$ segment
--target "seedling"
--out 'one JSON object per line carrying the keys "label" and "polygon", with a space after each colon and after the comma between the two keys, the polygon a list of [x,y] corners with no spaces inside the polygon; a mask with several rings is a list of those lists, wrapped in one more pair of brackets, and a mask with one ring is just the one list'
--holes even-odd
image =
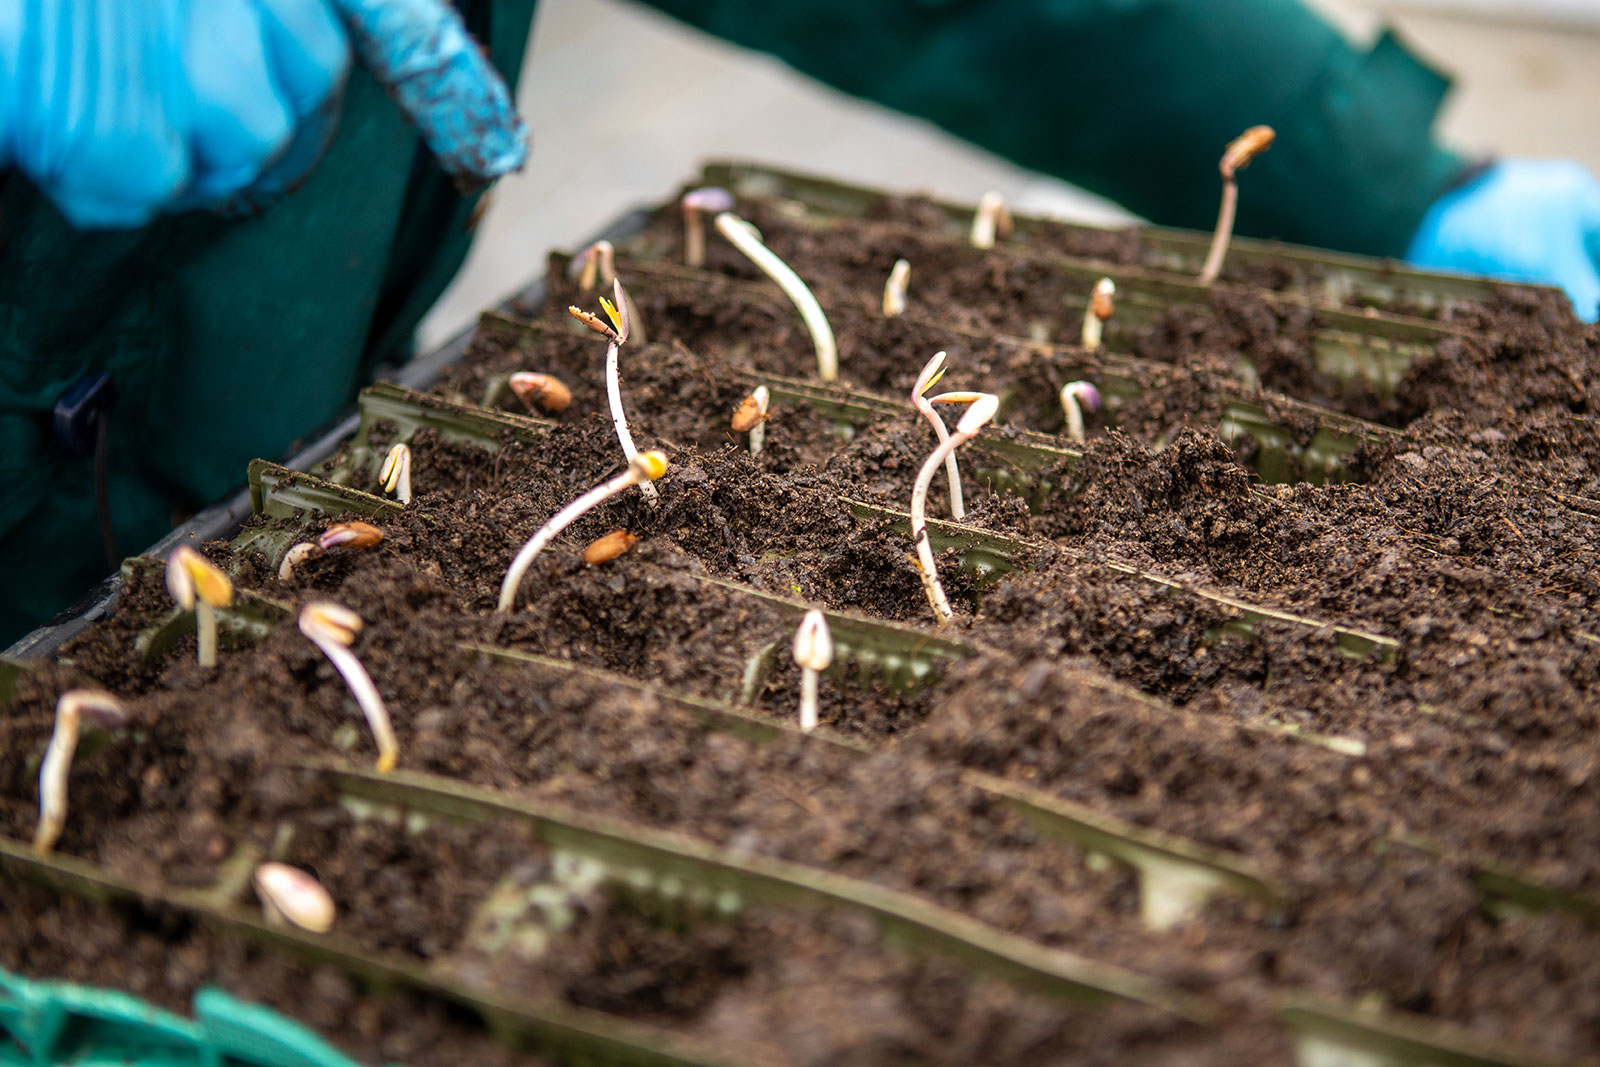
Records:
{"label": "seedling", "polygon": [[336,908],[330,893],[311,875],[302,869],[278,862],[267,862],[256,866],[253,882],[268,922],[274,924],[289,924],[317,933],[323,933],[330,929],[336,916]]}
{"label": "seedling", "polygon": [[1270,126],[1258,125],[1248,129],[1228,145],[1220,161],[1219,168],[1223,181],[1222,199],[1216,228],[1208,254],[1198,278],[1199,284],[1208,285],[1215,281],[1222,267],[1234,224],[1238,196],[1236,172],[1246,166],[1254,157],[1267,149],[1275,139],[1275,131]]}
{"label": "seedling", "polygon": [[[941,445],[949,438],[948,431],[940,414],[935,410],[925,394],[944,374],[943,364],[947,353],[939,351],[929,360],[915,382],[911,398],[914,408],[925,416],[932,424],[938,440]],[[964,519],[964,498],[957,460],[953,451],[944,459],[949,486],[951,515],[957,521]]]}
{"label": "seedling", "polygon": [[1094,287],[1085,310],[1082,329],[1082,346],[1088,351],[1093,352],[1101,347],[1102,342],[1103,324],[1114,314],[1115,283],[1109,278],[1102,278]]}
{"label": "seedling", "polygon": [[808,733],[818,725],[819,713],[818,695],[819,675],[832,664],[834,650],[831,635],[824,613],[817,609],[811,609],[803,618],[796,632],[793,647],[794,662],[801,668],[800,730]]}
{"label": "seedling", "polygon": [[940,625],[947,623],[953,614],[938,577],[934,557],[927,533],[925,512],[927,492],[935,472],[946,457],[962,444],[974,437],[996,414],[1000,399],[992,394],[962,392],[944,394],[933,398],[933,402],[966,403],[970,405],[957,424],[955,432],[937,446],[925,462],[918,475],[911,500],[911,533],[917,547],[920,579]]}
{"label": "seedling", "polygon": [[883,293],[882,310],[885,317],[896,317],[906,310],[910,268],[909,262],[902,258],[896,261],[887,279]]}
{"label": "seedling", "polygon": [[837,346],[833,332],[820,304],[810,290],[794,271],[764,244],[758,231],[752,225],[733,213],[725,211],[716,217],[716,227],[723,236],[782,288],[795,305],[813,341],[817,360],[819,376],[825,381],[835,381],[838,376]]}
{"label": "seedling", "polygon": [[198,644],[198,662],[201,667],[215,667],[217,648],[216,609],[232,605],[234,594],[232,583],[225,574],[197,551],[188,545],[179,545],[169,557],[166,572],[166,583],[171,596],[181,609],[195,612]]}
{"label": "seedling", "polygon": [[81,721],[86,718],[90,723],[108,731],[118,729],[127,723],[128,715],[117,697],[107,691],[92,689],[77,689],[64,692],[58,700],[54,729],[40,768],[39,784],[40,816],[33,840],[33,848],[40,853],[50,852],[61,833],[67,813],[67,782],[73,757],[78,743]]}
{"label": "seedling", "polygon": [[624,529],[619,529],[594,540],[584,549],[583,558],[587,565],[596,565],[608,562],[629,551],[641,538]]}
{"label": "seedling", "polygon": [[1102,399],[1098,389],[1090,382],[1080,380],[1067,383],[1061,388],[1060,399],[1065,413],[1067,432],[1070,439],[1075,442],[1081,444],[1085,442],[1084,411],[1095,412],[1101,407]]}
{"label": "seedling", "polygon": [[572,262],[581,266],[577,283],[580,292],[587,293],[594,290],[597,285],[610,285],[615,278],[614,247],[608,240],[598,240],[583,250]]}
{"label": "seedling", "polygon": [[[605,372],[608,399],[615,432],[624,455],[631,465],[638,454],[627,423],[620,392],[619,361],[619,349],[628,339],[630,322],[628,298],[619,278],[613,280],[615,304],[600,297],[601,305],[612,325],[608,325],[597,316],[571,305],[568,311],[580,321],[608,339]],[[647,502],[654,506],[658,500],[658,493],[654,486],[646,482],[641,484],[641,490]]]}
{"label": "seedling", "polygon": [[509,376],[508,384],[512,392],[530,412],[536,407],[551,414],[562,412],[570,406],[572,398],[570,389],[556,377],[541,373],[518,371]]}
{"label": "seedling", "polygon": [[401,505],[408,505],[412,496],[411,477],[411,452],[407,444],[400,442],[393,445],[388,452],[379,470],[378,479],[384,491],[393,493]]}
{"label": "seedling", "polygon": [[669,465],[664,453],[654,450],[637,454],[630,462],[628,468],[613,478],[594,487],[565,506],[534,534],[516,555],[502,583],[497,611],[503,613],[511,611],[520,584],[533,560],[553,538],[578,518],[607,499],[634,485],[643,485],[664,475]]}
{"label": "seedling", "polygon": [[313,601],[306,604],[300,613],[298,624],[301,632],[323,652],[343,678],[367,718],[379,752],[376,769],[385,774],[396,766],[399,749],[387,710],[373,682],[350,648],[364,624],[360,616],[341,605],[324,601]]}
{"label": "seedling", "polygon": [[705,255],[705,235],[703,216],[708,213],[715,215],[733,210],[736,201],[730,191],[717,187],[704,187],[687,192],[680,201],[685,227],[685,264],[693,268],[704,267]]}
{"label": "seedling", "polygon": [[329,527],[314,541],[295,544],[285,554],[280,564],[279,579],[288,580],[297,567],[309,560],[319,558],[329,552],[339,550],[357,550],[373,547],[382,542],[384,534],[376,527],[361,521],[341,522]]}
{"label": "seedling", "polygon": [[970,244],[975,248],[987,250],[993,247],[997,238],[1004,239],[1010,235],[1013,227],[1012,217],[1001,193],[997,191],[989,191],[982,195],[975,211],[969,237]]}
{"label": "seedling", "polygon": [[750,453],[753,457],[759,455],[764,446],[765,424],[769,417],[770,391],[764,384],[756,387],[751,394],[742,401],[732,417],[730,425],[734,433],[749,433],[749,443]]}

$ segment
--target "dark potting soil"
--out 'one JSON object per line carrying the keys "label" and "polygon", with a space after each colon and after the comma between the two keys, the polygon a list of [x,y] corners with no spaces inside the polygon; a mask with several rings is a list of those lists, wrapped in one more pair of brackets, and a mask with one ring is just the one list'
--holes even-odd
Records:
{"label": "dark potting soil", "polygon": [[[760,910],[701,925],[598,896],[548,957],[498,959],[473,946],[475,909],[500,886],[541,879],[552,863],[540,844],[503,826],[415,825],[350,808],[306,761],[374,758],[365,722],[325,659],[290,626],[202,671],[191,639],[147,665],[133,642],[169,605],[158,577],[132,581],[112,616],[66,650],[67,663],[26,677],[0,728],[0,829],[26,840],[36,817],[34,781],[59,690],[93,680],[130,698],[133,724],[75,765],[63,852],[173,889],[209,886],[244,847],[314,868],[342,903],[339,932],[361,945],[539,998],[643,1020],[745,1059],[787,1062],[1283,1062],[1289,1053],[1269,1010],[1282,989],[1376,999],[1548,1055],[1600,1059],[1598,934],[1571,915],[1509,916],[1484,905],[1474,867],[1509,867],[1566,890],[1600,896],[1596,783],[1594,518],[1551,495],[1593,491],[1593,333],[1539,300],[1483,310],[1389,394],[1349,387],[1316,370],[1308,347],[1315,314],[1230,294],[1204,310],[1175,310],[1133,342],[1144,363],[993,339],[984,330],[1027,335],[1031,318],[1070,340],[1076,326],[1044,262],[922,240],[913,273],[914,314],[887,321],[871,311],[906,226],[862,228],[853,248],[765,214],[760,227],[834,305],[843,378],[906,409],[842,429],[804,406],[776,404],[760,457],[727,427],[752,365],[811,378],[812,345],[784,298],[713,240],[712,267],[734,276],[631,287],[648,340],[622,349],[623,395],[638,444],[673,455],[655,509],[630,492],[576,523],[538,560],[508,618],[492,614],[506,561],[539,523],[621,465],[599,376],[606,346],[561,309],[594,302],[561,280],[537,330],[487,328],[441,392],[517,410],[497,381],[515,368],[558,373],[575,398],[540,441],[488,452],[423,432],[414,439],[416,496],[374,550],[315,559],[284,583],[266,558],[245,559],[239,582],[292,605],[331,597],[367,620],[354,648],[395,713],[403,766],[888,885],[1037,942],[1123,965],[1224,1005],[1223,1024],[1198,1029],[1138,1010],[1086,1013],[1027,997],[935,957],[920,963],[887,951],[853,919]],[[855,499],[901,510],[934,435],[904,403],[917,369],[938,348],[951,352],[948,388],[991,387],[1009,396],[997,435],[1061,431],[1059,385],[1115,370],[1140,390],[1090,422],[1086,456],[1002,486],[974,451],[963,457],[971,524],[1028,540],[1012,572],[981,591],[948,553],[940,565],[958,619],[942,633],[964,649],[911,692],[842,671],[823,681],[823,723],[872,747],[868,756],[792,736],[762,745],[685,718],[654,692],[549,667],[497,665],[462,642],[511,646],[705,699],[738,700],[750,659],[775,645],[774,667],[753,687],[754,710],[789,719],[798,699],[788,614],[720,580],[934,632],[905,534],[851,510]],[[482,1034],[438,1007],[361,995],[344,979],[235,945],[172,914],[86,905],[1,882],[0,965],[119,985],[177,1006],[206,978],[303,1016],[361,1056],[437,1063]],[[1135,879],[1037,833],[961,775],[967,767],[1251,859],[1290,892],[1281,914],[1223,896],[1170,934],[1142,928]],[[1308,442],[1315,416],[1290,401],[1329,405],[1403,430],[1361,446],[1349,465],[1363,484],[1262,486],[1240,463],[1250,447],[1216,437],[1226,397],[1259,402]],[[581,547],[618,527],[642,540],[615,562],[586,567]],[[1346,655],[1333,624],[1394,638],[1390,654]],[[1243,623],[1239,607],[1186,589],[1312,618]],[[1284,400],[1242,386],[1240,354]],[[940,475],[929,513],[948,514]]]}

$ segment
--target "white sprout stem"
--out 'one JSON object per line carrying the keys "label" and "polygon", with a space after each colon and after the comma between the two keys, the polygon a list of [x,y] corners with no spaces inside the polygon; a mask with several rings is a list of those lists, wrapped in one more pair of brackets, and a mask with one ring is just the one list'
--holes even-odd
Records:
{"label": "white sprout stem", "polygon": [[207,668],[215,667],[217,660],[217,620],[215,607],[204,600],[197,600],[195,607],[198,645],[198,662],[200,667]]}
{"label": "white sprout stem", "polygon": [[731,212],[723,212],[716,217],[716,227],[729,242],[781,287],[795,305],[813,341],[817,360],[819,376],[825,381],[836,381],[838,376],[837,346],[833,332],[820,303],[796,273],[765,245],[746,221]]}
{"label": "white sprout stem", "polygon": [[67,781],[79,736],[79,711],[75,705],[64,703],[57,715],[54,729],[40,768],[39,784],[40,800],[40,818],[33,841],[34,850],[46,852],[53,848],[62,831],[67,813]]}
{"label": "white sprout stem", "polygon": [[[611,414],[616,434],[625,458],[630,465],[634,463],[638,453],[627,424],[623,408],[620,390],[619,359],[619,343],[614,341],[608,345],[605,368],[607,391]],[[640,484],[641,492],[652,507],[659,502],[659,494],[654,485],[646,481]]]}
{"label": "white sprout stem", "polygon": [[809,732],[817,727],[819,720],[819,671],[803,666],[801,682],[800,717],[800,728],[802,732]]}
{"label": "white sprout stem", "polygon": [[[964,496],[957,459],[953,448],[945,459],[945,468],[949,485],[950,505],[952,518],[959,521],[965,518]],[[924,399],[922,404],[924,412],[933,424],[939,442],[942,446],[949,438],[949,432],[940,414]]]}
{"label": "white sprout stem", "polygon": [[1083,347],[1091,352],[1098,350],[1101,345],[1101,318],[1093,312],[1095,307],[1091,306],[1083,312]]}
{"label": "white sprout stem", "polygon": [[1230,240],[1235,218],[1238,193],[1236,179],[1229,177],[1224,180],[1222,197],[1217,224],[1206,260],[1197,279],[1200,284],[1209,285],[1215,281],[1221,270]]}
{"label": "white sprout stem", "polygon": [[934,557],[926,530],[926,498],[933,477],[939,466],[958,446],[970,437],[958,431],[941,442],[929,456],[920,471],[914,489],[911,504],[911,533],[917,547],[919,562],[919,573],[926,594],[941,626],[954,616],[938,577]]}
{"label": "white sprout stem", "polygon": [[1081,406],[1075,393],[1064,388],[1061,397],[1065,414],[1068,436],[1075,443],[1084,443],[1086,439],[1085,434],[1085,421],[1082,413]]}
{"label": "white sprout stem", "polygon": [[631,467],[615,477],[592,488],[568,504],[535,533],[516,555],[502,583],[497,611],[504,613],[512,609],[518,588],[532,562],[554,537],[582,515],[610,497],[642,481]]}
{"label": "white sprout stem", "polygon": [[375,685],[356,656],[350,649],[330,638],[317,633],[306,633],[307,637],[323,652],[343,678],[367,719],[379,752],[377,770],[381,772],[392,770],[398,759],[399,748],[387,710]]}
{"label": "white sprout stem", "polygon": [[754,425],[749,432],[749,449],[752,457],[759,456],[764,447],[765,429],[765,422],[761,421]]}
{"label": "white sprout stem", "polygon": [[705,257],[705,233],[700,211],[691,209],[684,212],[685,235],[685,265],[694,268],[704,267]]}
{"label": "white sprout stem", "polygon": [[[912,396],[913,406],[932,423],[938,442],[942,444],[948,439],[948,431],[942,418],[924,394],[942,376],[945,351],[939,351],[931,358],[914,385]],[[950,488],[951,517],[959,521],[965,517],[964,499],[957,460],[953,452],[946,459],[946,470]]]}
{"label": "white sprout stem", "polygon": [[882,311],[885,317],[895,317],[905,312],[907,304],[907,297],[910,269],[909,261],[902,258],[896,261],[886,281],[882,301]]}
{"label": "white sprout stem", "polygon": [[1004,237],[1010,228],[1010,217],[1002,195],[997,191],[988,191],[981,197],[975,210],[968,242],[975,248],[985,250],[993,248],[997,234]]}

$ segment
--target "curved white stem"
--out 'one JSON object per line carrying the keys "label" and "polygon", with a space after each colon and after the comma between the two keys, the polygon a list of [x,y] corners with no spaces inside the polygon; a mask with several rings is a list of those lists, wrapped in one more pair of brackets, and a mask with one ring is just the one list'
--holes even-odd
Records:
{"label": "curved white stem", "polygon": [[1061,397],[1065,414],[1068,436],[1073,442],[1081,444],[1085,442],[1085,423],[1081,408],[1075,395],[1063,389]]}
{"label": "curved white stem", "polygon": [[41,765],[39,778],[40,816],[32,844],[36,851],[46,852],[53,848],[62,831],[67,812],[67,780],[79,736],[79,712],[77,708],[63,703],[57,714],[53,733]]}
{"label": "curved white stem", "polygon": [[929,456],[920,471],[915,484],[911,504],[911,534],[917,548],[919,563],[919,573],[925,592],[940,624],[946,623],[954,615],[937,574],[935,561],[926,531],[926,497],[932,479],[939,466],[970,436],[957,432],[941,442]]}
{"label": "curved white stem", "polygon": [[397,761],[399,748],[387,710],[374,683],[352,651],[328,635],[303,629],[307,636],[327,657],[343,678],[367,719],[379,752],[376,768],[380,773],[392,770]]}
{"label": "curved white stem", "polygon": [[833,332],[820,304],[799,276],[762,242],[749,223],[731,212],[722,212],[716,218],[716,227],[724,237],[781,287],[797,308],[812,338],[817,358],[819,376],[825,381],[836,381],[838,376],[837,346]]}
{"label": "curved white stem", "polygon": [[531,563],[553,538],[579,517],[611,496],[621,492],[632,485],[645,481],[636,470],[637,464],[631,464],[629,469],[585,492],[562,509],[532,536],[515,557],[503,581],[497,608],[500,613],[509,612],[514,604],[516,593]]}
{"label": "curved white stem", "polygon": [[[631,466],[639,455],[626,422],[620,391],[619,362],[619,342],[613,341],[608,345],[605,370],[608,399],[615,431],[626,459]],[[654,485],[645,480],[640,486],[645,499],[653,506],[658,503],[659,495]]]}
{"label": "curved white stem", "polygon": [[1208,254],[1197,280],[1201,285],[1210,285],[1216,280],[1223,265],[1235,219],[1237,200],[1237,185],[1234,177],[1225,178],[1218,220]]}
{"label": "curved white stem", "polygon": [[[942,418],[924,394],[940,376],[938,372],[944,360],[945,352],[941,351],[931,358],[914,385],[912,400],[914,407],[932,423],[938,441],[941,445],[949,438],[948,430]],[[949,486],[951,515],[957,522],[965,518],[964,497],[957,458],[953,451],[946,458],[945,465]]]}

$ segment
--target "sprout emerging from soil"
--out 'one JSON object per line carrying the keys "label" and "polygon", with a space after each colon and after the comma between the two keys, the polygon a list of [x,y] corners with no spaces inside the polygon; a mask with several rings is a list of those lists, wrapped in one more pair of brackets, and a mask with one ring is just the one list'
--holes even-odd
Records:
{"label": "sprout emerging from soil", "polygon": [[385,492],[394,493],[397,500],[401,505],[408,505],[412,496],[411,475],[411,452],[407,444],[400,442],[392,446],[386,455],[378,474],[379,482]]}
{"label": "sprout emerging from soil", "polygon": [[508,385],[512,392],[530,412],[536,407],[551,414],[562,412],[570,406],[572,398],[570,389],[556,377],[541,373],[518,371],[509,376]]}
{"label": "sprout emerging from soil", "polygon": [[323,652],[343,678],[367,718],[379,752],[376,768],[381,774],[393,770],[398,758],[399,748],[387,710],[373,682],[350,648],[364,621],[354,612],[333,602],[313,601],[306,604],[300,613],[298,624],[301,632]]}
{"label": "sprout emerging from soil", "polygon": [[531,563],[549,542],[576,519],[605,500],[635,485],[643,485],[666,474],[669,464],[664,453],[653,450],[637,454],[630,462],[628,468],[613,478],[594,487],[565,506],[534,534],[516,555],[502,583],[497,609],[501,613],[509,612],[514,604],[516,593]]}
{"label": "sprout emerging from soil", "polygon": [[624,529],[619,529],[594,540],[584,549],[583,556],[585,564],[593,566],[611,561],[630,550],[641,538]]}
{"label": "sprout emerging from soil", "polygon": [[726,211],[716,216],[716,227],[723,236],[782,288],[796,306],[813,341],[817,360],[819,376],[825,381],[835,381],[838,376],[837,346],[833,332],[820,304],[810,290],[794,271],[766,246],[753,226],[735,214]]}
{"label": "sprout emerging from soil", "polygon": [[934,558],[927,532],[925,511],[927,493],[935,472],[946,457],[962,444],[974,437],[997,413],[1000,398],[992,394],[963,392],[946,394],[933,398],[934,402],[958,403],[967,401],[970,405],[957,424],[956,430],[931,453],[921,469],[914,487],[911,504],[911,533],[917,547],[920,575],[926,594],[940,624],[946,624],[953,614],[938,577]]}
{"label": "sprout emerging from soil", "polygon": [[770,392],[767,386],[761,385],[742,401],[732,417],[730,425],[734,433],[750,433],[749,446],[751,456],[758,456],[764,447],[765,424],[769,417]]}
{"label": "sprout emerging from soil", "polygon": [[597,284],[610,285],[615,277],[615,258],[614,247],[609,241],[599,240],[587,247],[573,260],[572,265],[579,269],[578,280],[579,291],[585,293],[593,291]]}
{"label": "sprout emerging from soil", "polygon": [[[914,408],[930,421],[941,446],[950,436],[943,420],[924,394],[943,376],[946,353],[940,350],[927,363],[915,382],[911,398]],[[957,459],[953,451],[946,457],[945,466],[949,484],[951,516],[956,520],[962,520],[965,514],[963,493]]]}
{"label": "sprout emerging from soil", "polygon": [[969,237],[970,244],[975,248],[987,250],[993,247],[997,238],[1004,239],[1010,235],[1013,227],[1012,217],[1001,193],[997,191],[989,191],[982,195],[975,211]]}
{"label": "sprout emerging from soil", "polygon": [[180,544],[169,557],[166,572],[166,583],[173,600],[185,611],[194,611],[196,615],[199,666],[208,668],[215,666],[217,655],[217,632],[216,609],[232,605],[234,593],[232,583],[223,572],[192,547]]}
{"label": "sprout emerging from soil", "polygon": [[907,295],[910,271],[910,263],[902,258],[896,261],[889,275],[884,288],[882,304],[882,310],[885,317],[895,317],[905,312],[907,304]]}
{"label": "sprout emerging from soil", "polygon": [[831,665],[834,653],[831,635],[824,613],[818,609],[811,609],[803,618],[796,632],[793,647],[793,658],[802,671],[802,687],[800,705],[800,729],[808,733],[818,725],[819,714],[818,695],[819,674]]}
{"label": "sprout emerging from soil", "polygon": [[1102,402],[1101,394],[1092,383],[1080,380],[1067,383],[1061,390],[1060,399],[1065,413],[1067,432],[1070,439],[1076,443],[1085,443],[1084,417],[1083,410],[1094,412],[1099,410]]}
{"label": "sprout emerging from soil", "polygon": [[40,768],[39,784],[40,816],[33,840],[33,848],[40,853],[50,852],[62,832],[67,812],[67,780],[79,737],[81,721],[85,718],[92,724],[109,731],[118,729],[126,724],[128,716],[118,698],[106,691],[93,689],[75,689],[63,693],[58,701],[54,729]]}
{"label": "sprout emerging from soil", "polygon": [[376,526],[360,521],[337,523],[324,531],[315,541],[298,543],[287,551],[281,562],[278,576],[282,580],[289,579],[297,567],[309,560],[319,558],[330,551],[363,549],[373,547],[382,542],[383,534]]}
{"label": "sprout emerging from soil", "polygon": [[1221,270],[1234,225],[1238,194],[1236,178],[1237,171],[1244,168],[1254,157],[1267,149],[1275,139],[1275,131],[1270,126],[1258,125],[1248,129],[1227,146],[1219,164],[1219,168],[1223,181],[1222,199],[1216,228],[1208,254],[1198,278],[1201,284],[1209,285],[1214,282]]}
{"label": "sprout emerging from soil", "polygon": [[[570,313],[592,329],[606,337],[609,342],[606,355],[605,374],[608,399],[615,432],[625,457],[631,465],[639,455],[626,420],[620,391],[619,350],[628,339],[630,320],[628,298],[619,278],[613,280],[615,304],[601,297],[602,308],[615,328],[607,325],[593,314],[572,306],[568,308]],[[658,502],[658,491],[647,481],[641,484],[641,490],[646,500],[653,506]]]}
{"label": "sprout emerging from soil", "polygon": [[268,922],[274,924],[289,924],[317,933],[323,933],[330,929],[336,916],[336,908],[332,897],[318,881],[304,870],[280,862],[267,862],[256,866],[253,878],[255,888]]}
{"label": "sprout emerging from soil", "polygon": [[735,199],[729,191],[718,187],[704,187],[685,193],[680,202],[685,228],[685,264],[693,268],[704,267],[706,245],[703,218],[708,213],[714,216],[723,212],[731,211],[735,205]]}
{"label": "sprout emerging from soil", "polygon": [[1103,325],[1114,313],[1115,283],[1109,278],[1102,278],[1094,287],[1085,310],[1082,329],[1082,346],[1087,350],[1093,352],[1100,348],[1102,343]]}

